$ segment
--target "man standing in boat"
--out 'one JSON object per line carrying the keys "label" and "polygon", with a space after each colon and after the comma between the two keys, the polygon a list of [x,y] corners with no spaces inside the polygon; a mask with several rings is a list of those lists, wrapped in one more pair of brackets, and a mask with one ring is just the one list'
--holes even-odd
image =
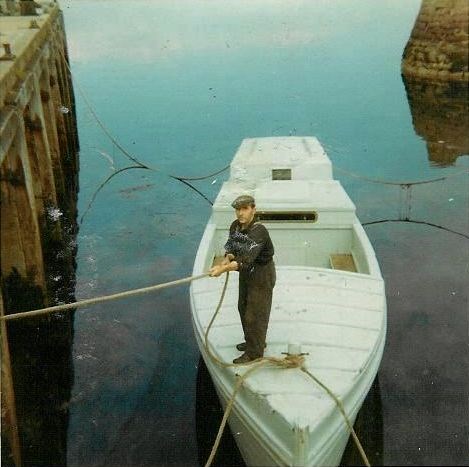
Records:
{"label": "man standing in boat", "polygon": [[256,207],[254,197],[247,195],[238,196],[231,205],[235,209],[237,219],[230,225],[229,238],[225,245],[225,257],[222,263],[211,268],[209,272],[211,276],[216,277],[228,271],[239,271],[239,290],[238,307],[245,338],[245,342],[238,344],[237,349],[244,352],[241,356],[233,360],[233,363],[240,364],[248,363],[263,356],[266,336],[272,301],[272,294],[276,279],[275,266],[273,260],[274,248],[269,234],[265,226],[255,221]]}

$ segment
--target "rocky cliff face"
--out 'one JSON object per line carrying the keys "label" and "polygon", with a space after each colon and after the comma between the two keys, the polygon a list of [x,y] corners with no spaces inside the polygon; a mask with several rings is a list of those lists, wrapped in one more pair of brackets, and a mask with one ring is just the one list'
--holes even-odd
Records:
{"label": "rocky cliff face", "polygon": [[409,40],[404,50],[402,64],[402,73],[407,77],[413,76],[435,80],[469,81],[468,63],[469,59],[469,0],[422,0],[421,7]]}

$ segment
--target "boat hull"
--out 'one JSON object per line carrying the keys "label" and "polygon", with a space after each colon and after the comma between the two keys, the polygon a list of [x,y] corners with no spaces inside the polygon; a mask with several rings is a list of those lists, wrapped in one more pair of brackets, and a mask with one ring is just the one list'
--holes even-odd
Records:
{"label": "boat hull", "polygon": [[[208,270],[223,254],[229,226],[234,216],[231,201],[241,193],[255,196],[258,210],[274,244],[277,281],[274,291],[265,355],[281,359],[292,343],[304,356],[303,367],[323,384],[318,384],[299,368],[281,369],[265,366],[249,374],[235,398],[229,422],[234,437],[247,466],[324,466],[339,465],[350,434],[347,424],[333,397],[324,389],[324,385],[339,399],[349,421],[353,423],[378,371],[383,352],[386,332],[386,301],[384,284],[374,251],[355,213],[355,206],[338,181],[332,179],[331,163],[315,138],[289,138],[262,138],[243,141],[232,163],[230,180],[224,183],[215,203],[196,256],[193,274],[198,275]],[[212,357],[229,364],[239,354],[234,346],[244,338],[237,309],[238,288],[234,272],[216,320],[210,324],[223,288],[224,278],[204,278],[191,284],[190,292],[193,324],[198,345],[223,407],[231,400],[237,381],[250,369],[249,365],[230,367],[219,365]]]}
{"label": "boat hull", "polygon": [[[238,404],[235,400],[228,422],[232,435],[247,466],[295,466],[299,467],[312,465],[317,466],[339,466],[346,446],[350,436],[350,431],[342,416],[335,418],[335,426],[329,429],[330,435],[320,449],[311,450],[307,452],[293,449],[286,453],[277,447],[274,439],[268,437],[268,430],[261,426],[250,416],[248,407]],[[378,348],[369,363],[355,387],[355,397],[343,401],[349,422],[353,425],[364,400],[376,377],[384,349],[386,325],[384,326]],[[194,323],[199,348],[214,385],[217,394],[224,411],[233,396],[234,384],[227,384],[223,379],[223,370],[214,361],[207,352],[202,335],[198,332],[197,327]],[[296,439],[293,445],[301,445],[303,432],[292,433]],[[314,439],[314,433],[307,433]],[[313,389],[315,383],[311,382]]]}

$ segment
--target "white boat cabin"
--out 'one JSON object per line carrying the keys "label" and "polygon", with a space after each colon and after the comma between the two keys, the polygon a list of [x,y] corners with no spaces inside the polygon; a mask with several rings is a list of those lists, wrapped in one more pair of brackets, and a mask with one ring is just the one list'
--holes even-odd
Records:
{"label": "white boat cabin", "polygon": [[363,249],[367,240],[355,215],[355,206],[338,181],[332,179],[331,163],[317,139],[312,137],[274,137],[255,139],[244,139],[231,164],[230,179],[224,183],[214,204],[211,222],[217,225],[210,250],[215,252],[214,256],[223,255],[229,226],[235,217],[231,203],[239,194],[250,194],[255,198],[258,218],[268,229],[276,250],[274,259],[277,266],[305,266],[342,269],[363,274],[374,274],[378,264],[370,264]]}

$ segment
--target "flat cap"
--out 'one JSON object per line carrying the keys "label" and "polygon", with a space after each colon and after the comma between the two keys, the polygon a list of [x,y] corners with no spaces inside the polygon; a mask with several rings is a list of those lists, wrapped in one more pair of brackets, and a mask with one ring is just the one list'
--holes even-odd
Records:
{"label": "flat cap", "polygon": [[251,205],[255,205],[255,201],[253,197],[249,195],[243,195],[239,196],[233,201],[231,205],[234,209],[238,209],[241,207]]}

